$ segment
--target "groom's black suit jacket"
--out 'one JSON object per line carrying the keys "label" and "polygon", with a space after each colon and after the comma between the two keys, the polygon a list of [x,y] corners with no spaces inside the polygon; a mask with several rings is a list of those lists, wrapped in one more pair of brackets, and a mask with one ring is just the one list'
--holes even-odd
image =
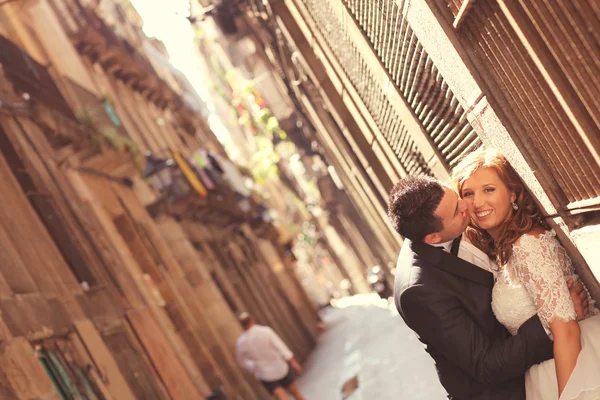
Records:
{"label": "groom's black suit jacket", "polygon": [[493,284],[493,274],[457,257],[459,240],[454,241],[452,255],[441,248],[406,240],[402,248],[396,269],[395,296],[396,307],[406,323],[418,336],[435,362],[439,378],[451,398],[461,400],[525,400],[524,373],[531,366],[551,358],[553,354],[552,344],[536,315],[519,328],[518,335],[513,337],[496,319],[491,308],[491,296]]}

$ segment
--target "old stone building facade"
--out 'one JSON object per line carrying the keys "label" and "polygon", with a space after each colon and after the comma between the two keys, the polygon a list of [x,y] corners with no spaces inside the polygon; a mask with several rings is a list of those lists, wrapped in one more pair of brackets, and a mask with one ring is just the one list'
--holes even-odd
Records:
{"label": "old stone building facade", "polygon": [[[304,360],[315,344],[319,319],[315,305],[298,278],[290,243],[285,247],[279,231],[265,214],[265,207],[253,197],[239,194],[240,171],[233,165],[202,116],[186,99],[185,84],[146,49],[160,49],[141,33],[139,16],[122,1],[43,0],[8,3],[0,8],[0,103],[0,181],[3,188],[0,217],[1,267],[0,282],[0,398],[39,399],[66,397],[120,399],[201,399],[220,388],[233,399],[264,399],[264,389],[235,363],[234,344],[241,331],[235,315],[248,310],[262,323],[272,326],[290,346],[299,360]],[[332,261],[335,271],[345,269]]]}

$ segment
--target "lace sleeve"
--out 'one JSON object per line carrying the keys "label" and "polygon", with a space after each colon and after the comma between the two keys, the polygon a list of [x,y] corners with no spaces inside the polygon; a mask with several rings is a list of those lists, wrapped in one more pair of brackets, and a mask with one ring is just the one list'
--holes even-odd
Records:
{"label": "lace sleeve", "polygon": [[564,249],[554,237],[554,233],[550,231],[539,236],[523,235],[513,249],[513,254],[509,263],[517,278],[523,285],[534,302],[538,315],[545,327],[549,327],[551,321],[556,317],[565,322],[576,319],[575,311],[566,282],[568,276],[573,274],[573,267]]}

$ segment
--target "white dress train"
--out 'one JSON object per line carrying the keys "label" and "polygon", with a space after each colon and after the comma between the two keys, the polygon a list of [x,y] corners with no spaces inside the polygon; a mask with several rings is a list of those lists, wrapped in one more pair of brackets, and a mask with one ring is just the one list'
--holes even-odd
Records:
{"label": "white dress train", "polygon": [[[553,231],[548,231],[539,236],[523,235],[513,246],[513,253],[508,263],[500,273],[493,289],[492,306],[497,318],[514,336],[522,324],[537,313],[546,328],[555,316],[565,321],[576,319],[575,312],[566,282],[570,278],[575,276],[572,264],[564,249],[557,240]],[[578,357],[576,366],[559,400],[600,400],[600,315],[590,298],[590,313],[586,319],[580,322],[582,349]],[[558,400],[558,388],[554,360],[548,360],[529,369],[526,375],[526,400]]]}

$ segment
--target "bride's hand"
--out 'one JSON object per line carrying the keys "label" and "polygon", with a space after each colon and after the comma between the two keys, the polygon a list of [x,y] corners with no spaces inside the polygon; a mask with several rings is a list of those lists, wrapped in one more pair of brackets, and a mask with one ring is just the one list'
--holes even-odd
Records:
{"label": "bride's hand", "polygon": [[572,279],[568,279],[567,283],[577,316],[577,321],[580,321],[585,318],[589,311],[589,303],[587,293],[584,289],[583,285],[579,280],[574,284]]}

